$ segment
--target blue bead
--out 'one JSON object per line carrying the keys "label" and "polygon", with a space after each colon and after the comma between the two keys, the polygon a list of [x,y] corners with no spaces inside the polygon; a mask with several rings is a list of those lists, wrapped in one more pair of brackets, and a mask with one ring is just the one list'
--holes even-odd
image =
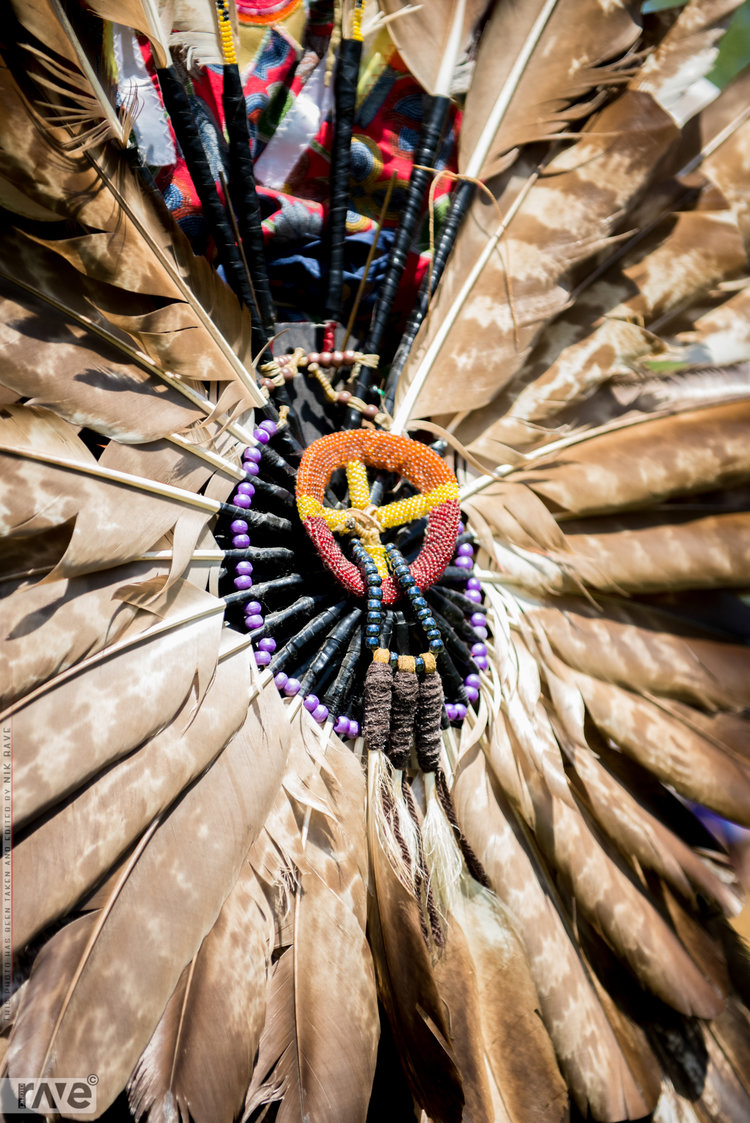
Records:
{"label": "blue bead", "polygon": [[397,652],[390,652],[389,662],[393,670],[397,669],[398,663],[398,659],[399,657]]}
{"label": "blue bead", "polygon": [[371,623],[366,625],[365,631],[366,635],[379,635],[380,629],[380,623]]}
{"label": "blue bead", "polygon": [[382,602],[376,599],[372,599],[367,601],[366,608],[368,613],[376,611],[382,615]]}
{"label": "blue bead", "polygon": [[380,644],[379,637],[376,635],[366,635],[365,638],[365,647],[372,649],[377,649]]}
{"label": "blue bead", "polygon": [[415,669],[417,673],[422,673],[425,669],[424,659],[420,656],[416,656],[415,661]]}
{"label": "blue bead", "polygon": [[371,587],[378,587],[382,585],[382,579],[379,574],[376,573],[372,575],[368,575],[368,579],[367,584]]}
{"label": "blue bead", "polygon": [[380,624],[382,620],[383,616],[382,612],[378,610],[372,610],[367,612],[367,622]]}
{"label": "blue bead", "polygon": [[437,638],[438,639],[430,639],[428,646],[430,651],[434,653],[438,653],[442,652],[443,648],[443,643],[441,639]]}
{"label": "blue bead", "polygon": [[440,639],[441,635],[440,631],[436,627],[426,629],[426,635],[429,640],[436,639]]}
{"label": "blue bead", "polygon": [[416,582],[414,576],[408,575],[400,579],[400,582],[403,588],[407,590],[411,588],[416,586]]}
{"label": "blue bead", "polygon": [[382,600],[383,594],[382,588],[374,586],[368,590],[368,595],[370,599]]}
{"label": "blue bead", "polygon": [[413,599],[413,603],[414,607],[419,609],[428,607],[426,599],[421,594]]}

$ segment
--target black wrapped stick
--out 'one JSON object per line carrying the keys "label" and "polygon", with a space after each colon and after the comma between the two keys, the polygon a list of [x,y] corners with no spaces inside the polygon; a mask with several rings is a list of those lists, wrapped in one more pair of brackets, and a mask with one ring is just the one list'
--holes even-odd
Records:
{"label": "black wrapped stick", "polygon": [[351,141],[355,114],[357,85],[363,43],[358,39],[343,39],[338,52],[334,84],[335,106],[334,136],[331,157],[330,188],[330,205],[327,237],[328,243],[328,287],[324,313],[326,319],[336,321],[340,319],[343,294],[343,273],[347,210],[349,203],[349,174]]}
{"label": "black wrapped stick", "polygon": [[409,356],[410,351],[427,311],[431,297],[439,282],[456,239],[460,225],[473,199],[476,188],[473,182],[461,181],[454,192],[447,217],[434,253],[432,270],[423,281],[417,301],[408,321],[392,364],[385,390],[384,406],[392,413],[398,380]]}
{"label": "black wrapped stick", "polygon": [[260,206],[256,189],[246,106],[239,69],[236,63],[223,66],[223,105],[229,144],[229,183],[230,193],[252,282],[260,324],[266,336],[270,337],[274,333],[275,314],[265,258]]}
{"label": "black wrapped stick", "polygon": [[252,293],[231,228],[228,217],[219,197],[214,178],[198,130],[186,91],[173,66],[156,70],[164,101],[216,246],[218,257],[224,269],[227,282],[241,301],[249,308],[253,307]]}
{"label": "black wrapped stick", "polygon": [[[364,349],[368,353],[379,354],[387,325],[404,271],[408,255],[415,236],[431,174],[426,168],[433,166],[451,105],[449,97],[427,97],[419,144],[410,177],[406,201],[389,258],[385,277],[379,288],[368,337]],[[373,368],[363,367],[354,392],[361,400],[366,400],[375,372]],[[357,427],[361,422],[360,415],[352,409],[347,418],[346,427]]]}

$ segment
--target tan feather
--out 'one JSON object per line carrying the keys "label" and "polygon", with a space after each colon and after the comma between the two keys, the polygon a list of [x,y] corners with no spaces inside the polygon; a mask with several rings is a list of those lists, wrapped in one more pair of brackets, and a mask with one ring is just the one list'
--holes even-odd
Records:
{"label": "tan feather", "polygon": [[[543,322],[565,308],[570,288],[569,271],[604,248],[618,220],[644,186],[655,159],[677,137],[673,123],[648,96],[628,91],[596,116],[580,141],[555,157],[521,189],[515,180],[497,197],[503,223],[482,195],[473,206],[458,237],[451,262],[434,301],[434,310],[415,343],[410,361],[401,379],[396,405],[396,424],[399,428],[410,418],[442,411],[456,370],[473,370],[462,401],[463,409],[476,409],[491,400],[516,374],[539,335]],[[564,228],[557,223],[561,212],[568,217]],[[498,302],[497,293],[511,294]]]}
{"label": "tan feather", "polygon": [[381,9],[389,19],[388,31],[397,49],[410,71],[426,91],[433,96],[449,96],[454,73],[461,56],[465,53],[474,28],[487,5],[486,0],[434,0],[418,7],[398,0],[378,0]]}
{"label": "tan feather", "polygon": [[[14,1030],[8,1054],[9,1073],[31,1070],[50,1075],[90,1067],[99,1074],[98,1102],[101,1109],[109,1105],[120,1090],[152,1034],[179,976],[216,920],[223,903],[237,877],[247,850],[269,811],[277,787],[280,770],[264,776],[264,783],[258,786],[258,751],[282,764],[290,735],[277,694],[271,689],[250,705],[245,724],[206,774],[162,821],[157,819],[136,848],[102,909],[66,926],[47,944],[37,960],[24,1005]],[[127,989],[108,987],[113,966],[130,981]],[[202,829],[194,830],[198,818]]]}
{"label": "tan feather", "polygon": [[232,1123],[240,1110],[263,1026],[274,933],[271,909],[251,863],[273,849],[266,836],[259,838],[252,847],[214,925],[190,964],[186,967],[150,1041],[137,1066],[129,1087],[129,1100],[137,1120],[146,1115],[152,1123],[167,1123],[177,1117],[204,1123]]}
{"label": "tan feather", "polygon": [[624,1052],[607,1019],[570,932],[556,906],[556,896],[537,859],[533,857],[498,802],[490,782],[480,752],[474,749],[461,762],[454,786],[461,825],[488,872],[492,886],[509,911],[524,946],[539,997],[542,1016],[554,1046],[560,1068],[581,1111],[603,1119],[640,1118],[655,1105],[658,1095],[658,1078],[654,1061],[648,1053],[634,1058]]}
{"label": "tan feather", "polygon": [[[49,923],[68,910],[118,861],[122,859],[141,835],[211,763],[244,719],[249,689],[246,652],[235,642],[223,642],[215,677],[202,699],[190,695],[166,727],[111,767],[42,822],[15,847],[13,857],[15,884],[13,926],[15,946],[19,948]],[[119,799],[125,809],[115,817],[110,809]],[[272,762],[258,760],[259,773]]]}

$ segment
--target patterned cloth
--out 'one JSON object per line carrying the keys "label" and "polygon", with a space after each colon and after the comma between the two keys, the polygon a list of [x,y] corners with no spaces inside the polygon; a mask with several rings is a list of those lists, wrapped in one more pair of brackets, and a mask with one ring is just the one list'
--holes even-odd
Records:
{"label": "patterned cloth", "polygon": [[[377,221],[393,173],[397,178],[369,276],[366,295],[360,309],[362,331],[372,305],[374,288],[382,275],[403,204],[420,131],[424,93],[406,69],[385,33],[381,33],[363,54],[351,153],[350,195],[345,256],[344,317],[348,316],[377,227]],[[258,184],[272,288],[281,320],[319,318],[322,307],[323,235],[328,203],[328,185],[333,125],[330,112],[325,114],[280,190]],[[280,27],[267,27],[244,85],[254,159],[272,154],[275,138],[312,76],[332,26],[318,22],[303,49]],[[174,166],[158,169],[157,180],[169,207],[199,253],[211,253],[211,245],[196,193],[181,155]],[[206,68],[193,81],[194,109],[215,175],[226,162],[221,68]],[[426,217],[409,260],[397,303],[404,319],[430,262],[428,225]],[[435,166],[455,171],[455,141],[459,114],[454,114]],[[436,230],[446,209],[450,180],[440,181],[435,196]]]}

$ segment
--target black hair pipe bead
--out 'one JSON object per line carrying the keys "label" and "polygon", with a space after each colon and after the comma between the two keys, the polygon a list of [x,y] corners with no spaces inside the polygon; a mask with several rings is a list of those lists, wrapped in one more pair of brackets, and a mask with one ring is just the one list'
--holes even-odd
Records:
{"label": "black hair pipe bead", "polygon": [[478,673],[472,658],[470,648],[457,634],[453,628],[443,616],[433,609],[433,616],[438,627],[444,644],[450,654],[458,669],[465,675],[472,673]]}
{"label": "black hair pipe bead", "polygon": [[296,506],[294,496],[285,488],[257,477],[250,477],[258,500],[262,502],[264,507],[276,508],[286,512],[295,510]]}
{"label": "black hair pipe bead", "polygon": [[[272,659],[271,668],[275,673],[294,666],[294,662],[307,645],[327,632],[332,626],[338,622],[344,610],[345,602],[340,602],[316,616],[296,633]],[[305,677],[309,674],[315,663],[314,657]],[[274,615],[282,614],[272,614],[268,619],[269,626]]]}
{"label": "black hair pipe bead", "polygon": [[441,577],[441,582],[456,582],[465,585],[467,578],[472,575],[467,570],[457,566],[447,566]]}
{"label": "black hair pipe bead", "polygon": [[456,546],[467,544],[476,545],[477,540],[475,534],[469,530],[459,535],[456,541]]}
{"label": "black hair pipe bead", "polygon": [[453,628],[458,636],[471,647],[476,640],[476,636],[470,623],[460,608],[438,590],[433,587],[425,594],[431,606],[441,614]]}
{"label": "black hair pipe bead", "polygon": [[349,204],[349,176],[351,143],[356,104],[357,86],[362,48],[361,40],[343,39],[339,45],[334,80],[334,129],[330,173],[330,200],[327,233],[328,267],[328,285],[324,317],[329,320],[338,320],[341,314],[346,226],[346,217]]}
{"label": "black hair pipe bead", "polygon": [[[268,444],[260,445],[262,467],[278,478],[283,478],[284,482],[296,486],[296,470],[280,453]],[[273,440],[277,440],[280,434],[276,434]],[[251,481],[255,484],[256,478]]]}
{"label": "black hair pipe bead", "polygon": [[299,625],[309,620],[323,604],[328,599],[324,595],[317,596],[304,596],[299,598],[289,606],[268,615],[262,628],[253,631],[252,635],[254,641],[269,637],[278,638],[279,634],[287,633],[291,628],[298,629]]}
{"label": "black hair pipe bead", "polygon": [[355,629],[332,686],[328,689],[322,701],[328,707],[330,714],[337,717],[345,713],[348,701],[351,695],[357,675],[357,669],[360,661],[370,656],[363,657],[360,631]]}
{"label": "black hair pipe bead", "polygon": [[233,519],[242,519],[247,523],[249,528],[257,532],[262,531],[276,535],[286,535],[292,532],[292,521],[270,513],[261,513],[227,503],[221,503],[220,511],[223,516],[229,516]]}
{"label": "black hair pipe bead", "polygon": [[394,622],[394,612],[389,609],[385,609],[383,623],[381,630],[381,643],[383,647],[388,648],[393,630]]}
{"label": "black hair pipe bead", "polygon": [[437,658],[437,666],[442,679],[446,695],[449,699],[458,701],[468,706],[469,702],[463,680],[447,650],[443,650]]}
{"label": "black hair pipe bead", "polygon": [[452,249],[461,223],[474,197],[476,187],[472,182],[461,181],[453,191],[449,211],[435,251],[431,273],[427,274],[422,284],[416,304],[408,321],[392,364],[385,390],[384,405],[392,413],[399,378],[408,358],[412,346],[428,308],[430,299],[439,282]]}
{"label": "black hair pipe bead", "polygon": [[450,587],[436,586],[439,590],[440,594],[452,603],[456,607],[460,609],[465,616],[470,616],[474,613],[481,610],[480,605],[472,601],[460,591]]}
{"label": "black hair pipe bead", "polygon": [[300,693],[304,695],[314,690],[316,684],[322,677],[327,667],[348,644],[359,623],[362,614],[360,608],[355,608],[339,621],[324,642],[320,650],[315,656],[308,670],[301,681]]}
{"label": "black hair pipe bead", "polygon": [[304,575],[294,573],[285,576],[271,579],[265,582],[255,584],[248,592],[248,596],[244,599],[255,599],[264,603],[275,600],[279,597],[289,593],[293,593],[305,586],[306,582]]}
{"label": "black hair pipe bead", "polygon": [[399,610],[394,610],[393,645],[398,654],[403,655],[409,654],[409,628],[404,613]]}
{"label": "black hair pipe bead", "polygon": [[164,102],[202,206],[203,211],[214,239],[218,256],[224,268],[227,281],[242,302],[252,309],[253,299],[249,283],[244,269],[227,214],[217,192],[214,177],[204,149],[186,90],[173,67],[157,68],[157,74]]}
{"label": "black hair pipe bead", "polygon": [[296,557],[294,551],[281,547],[271,547],[267,548],[255,547],[248,547],[243,549],[231,549],[223,551],[225,559],[237,561],[244,560],[259,564],[272,564],[276,566],[291,565]]}
{"label": "black hair pipe bead", "polygon": [[229,189],[252,282],[259,321],[267,336],[274,334],[275,314],[265,257],[260,205],[256,188],[245,98],[238,66],[235,62],[223,66],[223,105],[229,144],[229,158],[230,164]]}

